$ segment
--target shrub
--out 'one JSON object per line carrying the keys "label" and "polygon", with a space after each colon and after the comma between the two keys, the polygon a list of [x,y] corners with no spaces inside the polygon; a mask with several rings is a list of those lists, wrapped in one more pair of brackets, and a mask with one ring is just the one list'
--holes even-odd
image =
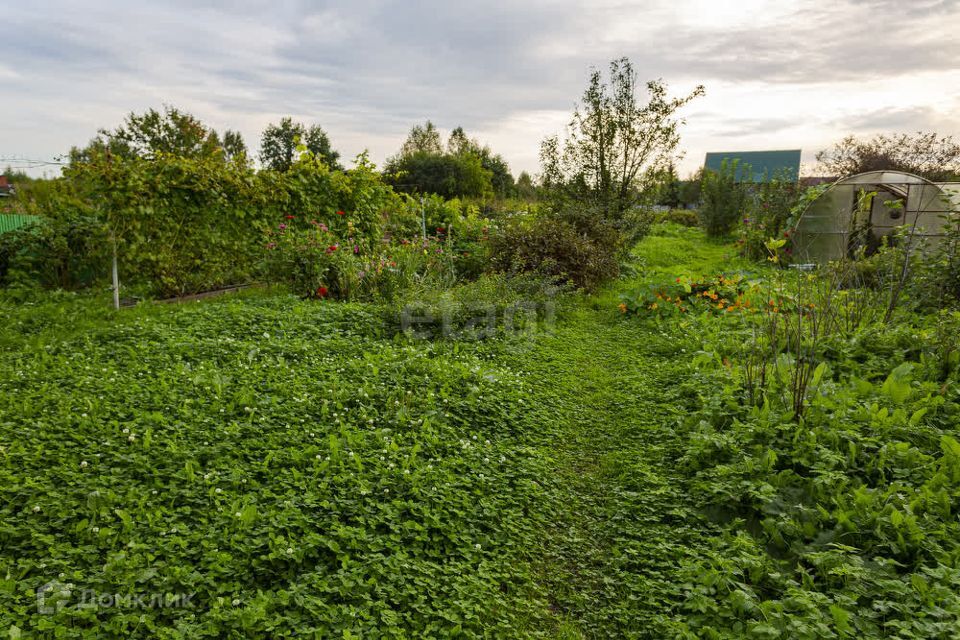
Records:
{"label": "shrub", "polygon": [[[789,219],[798,202],[798,186],[791,181],[776,178],[756,184],[744,210],[744,216],[738,228],[738,244],[741,255],[752,260],[766,260],[769,254],[764,244],[771,238],[789,238],[790,234],[787,228]],[[784,249],[787,257],[793,252],[788,242]],[[800,200],[801,205],[806,203],[806,198]]]}
{"label": "shrub", "polygon": [[659,212],[653,216],[656,223],[672,223],[687,227],[697,227],[700,223],[700,219],[696,210],[684,209],[670,209],[663,212]]}
{"label": "shrub", "polygon": [[491,239],[491,266],[496,270],[512,274],[525,272],[539,274],[560,282],[570,282],[578,288],[594,290],[602,283],[619,275],[619,257],[624,245],[621,233],[613,224],[600,220],[587,223],[582,214],[577,216],[548,215],[531,219],[524,219],[509,223]]}
{"label": "shrub", "polygon": [[[117,238],[121,284],[146,286],[156,295],[177,295],[260,278],[263,261],[263,231],[288,215],[325,222],[341,241],[370,250],[379,244],[383,234],[383,215],[395,196],[362,154],[351,171],[333,171],[308,153],[302,153],[288,172],[255,171],[246,164],[207,157],[185,158],[162,153],[150,158],[122,158],[106,154],[95,154],[85,161],[72,163],[66,170],[62,186],[82,202],[82,209],[105,224]],[[337,211],[350,211],[349,219],[339,215]]]}
{"label": "shrub", "polygon": [[109,273],[110,247],[108,233],[103,224],[96,219],[75,213],[70,213],[51,218],[44,218],[40,221],[0,235],[0,285],[38,286],[71,290],[89,286]]}
{"label": "shrub", "polygon": [[746,186],[737,180],[738,170],[738,160],[731,163],[724,160],[719,171],[704,171],[702,186],[703,203],[699,211],[700,222],[710,237],[717,237],[729,234],[746,209],[748,196]]}

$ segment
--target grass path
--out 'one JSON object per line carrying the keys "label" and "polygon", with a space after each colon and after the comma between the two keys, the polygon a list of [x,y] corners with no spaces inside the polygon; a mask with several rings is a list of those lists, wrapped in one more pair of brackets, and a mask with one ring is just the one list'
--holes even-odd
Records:
{"label": "grass path", "polygon": [[676,465],[682,446],[682,417],[695,399],[691,377],[689,341],[661,333],[655,326],[613,314],[615,292],[650,277],[656,280],[668,262],[674,270],[679,254],[687,258],[678,262],[692,271],[709,270],[724,263],[726,248],[709,246],[692,252],[683,238],[650,238],[641,248],[647,275],[632,283],[619,283],[604,295],[588,300],[558,322],[552,335],[542,337],[522,365],[534,385],[530,394],[538,399],[529,420],[531,429],[555,425],[543,447],[554,471],[549,531],[544,531],[541,579],[557,623],[555,637],[663,637],[679,596],[681,563],[705,544],[710,529],[693,510],[685,489],[685,478]]}

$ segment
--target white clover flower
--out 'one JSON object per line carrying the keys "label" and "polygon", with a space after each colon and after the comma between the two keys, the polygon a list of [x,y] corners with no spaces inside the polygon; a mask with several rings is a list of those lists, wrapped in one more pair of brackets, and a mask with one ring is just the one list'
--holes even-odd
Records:
{"label": "white clover flower", "polygon": [[130,431],[130,429],[125,427],[122,431],[124,434],[128,434]]}
{"label": "white clover flower", "polygon": [[82,412],[81,417],[86,418],[87,416],[87,414]]}
{"label": "white clover flower", "polygon": [[288,547],[286,551],[287,554],[292,554],[294,553],[294,549],[292,547]]}
{"label": "white clover flower", "polygon": [[80,466],[81,468],[85,468],[88,466],[88,462],[84,460],[85,461],[81,461]]}
{"label": "white clover flower", "polygon": [[235,517],[240,518],[242,515],[243,514],[239,511],[235,513]]}
{"label": "white clover flower", "polygon": [[100,528],[96,526],[93,526],[91,530],[95,534],[100,532]]}
{"label": "white clover flower", "polygon": [[132,434],[128,436],[128,441],[130,442],[134,442],[136,439],[136,435],[134,434]]}
{"label": "white clover flower", "polygon": [[316,454],[315,458],[318,460],[322,460],[322,455],[320,454]]}
{"label": "white clover flower", "polygon": [[221,494],[222,492],[222,488],[217,487],[215,490],[216,495],[217,494]]}
{"label": "white clover flower", "polygon": [[474,545],[475,549],[475,550],[480,551],[482,547],[481,544],[478,543]]}
{"label": "white clover flower", "polygon": [[239,606],[241,603],[240,599],[236,599],[236,598],[232,600],[232,605],[235,606]]}

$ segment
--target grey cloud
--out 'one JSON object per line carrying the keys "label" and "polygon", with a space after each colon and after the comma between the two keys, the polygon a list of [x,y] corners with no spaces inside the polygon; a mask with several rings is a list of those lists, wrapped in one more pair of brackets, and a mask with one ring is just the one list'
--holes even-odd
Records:
{"label": "grey cloud", "polygon": [[[126,111],[169,102],[215,121],[216,126],[242,129],[250,146],[255,147],[260,126],[274,116],[289,114],[321,123],[337,143],[339,133],[355,141],[365,132],[380,159],[393,151],[411,125],[428,117],[447,128],[461,124],[469,130],[494,130],[515,114],[570,109],[583,88],[588,68],[628,54],[644,78],[660,77],[675,82],[732,83],[748,81],[758,92],[771,85],[804,87],[808,85],[956,69],[960,43],[952,27],[960,18],[955,0],[919,0],[905,10],[898,0],[838,0],[830,4],[808,0],[779,24],[715,28],[678,24],[669,10],[675,2],[469,2],[290,2],[281,4],[177,0],[161,6],[141,0],[113,0],[91,8],[53,0],[21,5],[7,16],[12,26],[0,41],[0,64],[21,74],[17,80],[0,85],[0,118],[21,123],[24,132],[0,141],[0,153],[52,154],[84,142],[98,127],[114,125]],[[718,132],[731,137],[789,129],[791,120],[776,116],[745,119],[734,113],[712,113]],[[898,113],[896,104],[864,117],[892,123],[922,120],[923,113]],[[637,26],[616,37],[609,35],[629,17]],[[51,148],[54,133],[62,138],[58,149]],[[522,142],[535,149],[537,139]]]}

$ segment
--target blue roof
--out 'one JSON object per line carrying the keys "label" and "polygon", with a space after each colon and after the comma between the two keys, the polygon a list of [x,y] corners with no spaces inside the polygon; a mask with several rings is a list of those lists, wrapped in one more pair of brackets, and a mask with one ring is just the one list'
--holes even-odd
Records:
{"label": "blue roof", "polygon": [[[720,171],[722,160],[727,160],[728,164],[738,160],[738,171],[737,180],[744,181],[761,182],[784,177],[793,181],[799,180],[799,173],[801,153],[800,149],[790,150],[750,151],[738,152],[707,152],[704,165],[707,170]],[[748,165],[750,173],[745,172]]]}

